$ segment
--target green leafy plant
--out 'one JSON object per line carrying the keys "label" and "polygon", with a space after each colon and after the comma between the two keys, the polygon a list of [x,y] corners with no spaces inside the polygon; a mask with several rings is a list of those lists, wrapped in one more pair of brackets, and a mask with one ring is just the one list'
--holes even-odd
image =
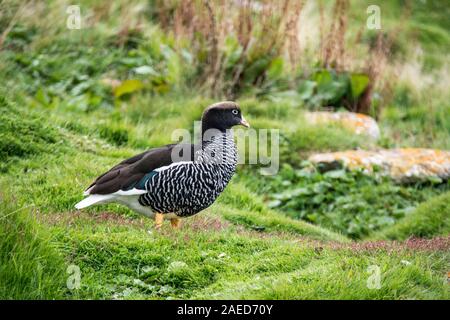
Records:
{"label": "green leafy plant", "polygon": [[[289,166],[284,167],[279,177],[274,178],[271,184],[271,189],[276,192],[270,195],[268,205],[273,208],[277,208],[291,217],[301,219],[333,229],[354,238],[360,238],[384,227],[393,225],[397,220],[404,217],[410,213],[414,207],[431,195],[437,194],[439,189],[448,189],[450,185],[444,184],[439,188],[428,186],[402,186],[395,184],[387,177],[375,176],[370,176],[360,171],[350,171],[339,169],[321,173],[318,167],[308,166],[296,170]],[[279,193],[275,190],[284,190]]]}
{"label": "green leafy plant", "polygon": [[298,86],[297,90],[308,106],[314,107],[330,106],[334,107],[344,107],[352,111],[356,109],[358,101],[368,86],[370,81],[368,75],[359,73],[341,72],[339,73],[333,70],[324,70],[319,70],[312,75],[310,79],[301,81]]}

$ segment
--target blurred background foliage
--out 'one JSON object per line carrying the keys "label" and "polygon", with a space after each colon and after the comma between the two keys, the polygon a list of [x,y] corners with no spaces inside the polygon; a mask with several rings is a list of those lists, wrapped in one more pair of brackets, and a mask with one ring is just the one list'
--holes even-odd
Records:
{"label": "blurred background foliage", "polygon": [[[193,88],[214,99],[235,99],[250,96],[263,100],[316,110],[322,108],[356,111],[389,121],[399,119],[419,119],[428,124],[414,123],[434,137],[438,128],[448,128],[448,117],[446,111],[449,105],[445,88],[448,65],[449,38],[444,17],[449,10],[447,4],[436,1],[393,1],[380,4],[382,30],[371,30],[366,27],[367,6],[364,1],[350,4],[348,0],[326,1],[175,1],[153,1],[108,4],[86,1],[80,3],[82,30],[69,30],[66,26],[66,2],[52,1],[47,5],[24,1],[3,1],[0,45],[3,50],[3,70],[7,85],[22,86],[22,90],[34,96],[34,103],[51,108],[56,107],[91,111],[95,109],[112,110],[137,92],[154,95],[187,94]],[[404,129],[396,133],[405,138]]]}
{"label": "blurred background foliage", "polygon": [[[0,210],[7,213],[0,223],[2,235],[17,232],[33,237],[35,219],[25,218],[28,207],[50,229],[50,238],[39,244],[19,242],[14,235],[2,237],[1,262],[8,285],[0,288],[0,296],[5,297],[13,286],[19,288],[13,295],[28,298],[59,297],[64,294],[48,274],[40,276],[33,290],[19,284],[31,277],[36,265],[27,263],[24,279],[6,251],[14,247],[18,261],[54,260],[49,269],[58,269],[59,259],[53,259],[53,245],[69,261],[75,261],[91,272],[79,297],[192,297],[194,291],[213,283],[224,274],[241,274],[241,270],[252,270],[248,280],[266,270],[277,277],[281,262],[288,273],[305,255],[288,244],[274,244],[280,239],[272,233],[270,243],[231,231],[207,234],[218,239],[214,255],[230,250],[233,262],[226,265],[205,257],[192,247],[177,251],[178,257],[198,267],[177,275],[165,272],[168,251],[172,252],[171,242],[162,236],[157,244],[149,243],[142,230],[127,229],[126,224],[105,225],[97,219],[105,210],[134,221],[139,219],[125,208],[112,205],[90,208],[81,226],[74,222],[58,224],[80,198],[82,190],[96,174],[125,158],[149,148],[172,142],[170,134],[176,128],[191,128],[207,104],[224,99],[237,100],[254,128],[280,128],[280,173],[274,177],[262,177],[255,166],[239,167],[237,175],[213,208],[215,217],[257,232],[282,232],[316,240],[341,241],[368,239],[406,239],[410,236],[449,236],[448,181],[427,181],[423,183],[400,185],[389,179],[340,168],[326,173],[304,160],[313,152],[403,147],[450,148],[450,93],[449,89],[450,7],[446,1],[416,0],[375,1],[251,0],[181,0],[77,1],[81,11],[81,29],[67,29],[69,1],[0,0],[0,181],[4,187],[0,193]],[[382,133],[378,143],[339,126],[314,125],[306,121],[304,113],[313,110],[354,111],[370,115],[377,119]],[[381,30],[367,29],[367,6],[377,4],[381,11]],[[360,297],[396,297],[403,289],[394,278],[391,291],[378,293],[364,291]],[[192,239],[207,252],[212,246],[196,228],[182,235]],[[253,261],[245,262],[262,245],[273,259],[262,266],[256,253]],[[434,285],[432,292],[441,298],[441,279],[421,277],[417,282]],[[149,264],[159,266],[132,278],[141,265],[135,251]],[[349,276],[344,274],[338,297],[353,296],[346,288]],[[332,252],[326,261],[327,267],[347,257]],[[403,297],[416,297],[428,290],[414,291],[405,292]],[[118,242],[110,228],[123,236]],[[119,278],[115,272],[119,269],[128,276]],[[433,262],[442,270],[443,259]],[[97,261],[109,261],[107,267]]]}

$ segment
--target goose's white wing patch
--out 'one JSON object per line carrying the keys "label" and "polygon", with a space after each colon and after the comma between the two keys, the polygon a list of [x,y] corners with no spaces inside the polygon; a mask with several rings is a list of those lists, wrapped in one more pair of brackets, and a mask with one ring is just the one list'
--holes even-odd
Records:
{"label": "goose's white wing patch", "polygon": [[91,195],[88,197],[84,199],[75,205],[76,210],[77,209],[81,209],[90,206],[94,204],[98,204],[110,202],[110,200],[114,198],[114,195],[102,195],[94,194],[96,195]]}
{"label": "goose's white wing patch", "polygon": [[128,190],[120,190],[113,193],[111,194],[114,195],[128,196],[135,195],[139,195],[147,193],[147,191],[142,189],[132,188],[134,189]]}
{"label": "goose's white wing patch", "polygon": [[[94,204],[99,204],[111,202],[119,196],[132,196],[139,195],[147,193],[147,191],[145,190],[141,190],[134,188],[135,189],[127,190],[128,191],[120,190],[111,194],[102,195],[96,194],[90,195],[87,193],[89,196],[78,203],[75,206],[76,209],[81,209],[90,206]],[[88,190],[84,193],[86,194],[89,190]]]}
{"label": "goose's white wing patch", "polygon": [[83,192],[83,195],[86,196],[90,195],[90,190],[95,186],[93,186]]}
{"label": "goose's white wing patch", "polygon": [[192,161],[178,161],[180,162],[175,162],[169,165],[160,167],[158,168],[153,170],[153,171],[160,172],[168,169],[174,167],[185,164],[191,164],[194,162]]}

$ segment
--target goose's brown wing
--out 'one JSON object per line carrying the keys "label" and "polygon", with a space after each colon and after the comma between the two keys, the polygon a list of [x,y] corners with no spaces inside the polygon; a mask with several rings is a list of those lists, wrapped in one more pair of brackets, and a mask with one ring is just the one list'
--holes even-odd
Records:
{"label": "goose's brown wing", "polygon": [[[135,188],[139,188],[144,189],[144,179],[156,169],[175,163],[172,159],[172,153],[176,151],[177,157],[182,159],[177,161],[193,161],[195,152],[199,146],[191,144],[172,144],[161,147],[154,148],[125,160],[121,162],[106,172],[101,175],[86,189],[86,193],[91,194],[110,194],[121,190],[126,191]],[[190,150],[190,154],[184,155],[185,150]]]}

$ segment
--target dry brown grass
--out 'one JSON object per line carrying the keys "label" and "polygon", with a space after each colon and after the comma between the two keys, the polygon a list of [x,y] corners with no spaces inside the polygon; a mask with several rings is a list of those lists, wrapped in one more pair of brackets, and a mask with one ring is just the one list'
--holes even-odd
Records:
{"label": "dry brown grass", "polygon": [[[320,55],[323,68],[331,68],[337,71],[346,71],[346,64],[345,66],[346,56],[345,37],[347,30],[349,0],[336,0],[333,9],[329,25],[327,34],[321,36],[322,41]],[[322,3],[320,4],[321,20],[322,27],[326,23],[324,15],[324,11]],[[325,26],[320,29],[324,32]]]}
{"label": "dry brown grass", "polygon": [[[187,44],[192,53],[195,73],[192,78],[204,93],[216,97],[234,99],[247,87],[259,87],[265,83],[270,63],[276,57],[283,57],[285,74],[304,77],[308,77],[317,66],[339,72],[366,73],[370,78],[370,84],[360,99],[347,105],[349,110],[365,113],[378,114],[381,109],[373,112],[372,97],[375,90],[381,93],[386,104],[392,95],[393,79],[398,78],[400,71],[394,67],[390,60],[391,47],[402,28],[402,21],[407,21],[410,6],[406,6],[397,28],[389,33],[380,32],[370,46],[362,40],[366,31],[363,23],[359,31],[349,30],[350,0],[325,1],[299,0],[262,1],[250,0],[217,0],[213,1],[199,0],[156,0],[151,8],[161,27],[181,48]],[[83,9],[83,28],[102,28],[115,39],[115,44],[122,47],[136,34],[148,33],[151,23],[146,12],[149,8],[148,3],[136,0],[125,3],[99,3]],[[0,49],[4,38],[17,21],[28,24],[38,24],[46,32],[41,41],[45,46],[45,38],[52,39],[49,34],[59,28],[65,29],[65,7],[71,3],[64,1],[59,1],[47,6],[35,1],[20,2],[7,0],[16,4],[9,18],[10,22],[0,32]],[[229,38],[235,39],[240,50],[235,52],[238,56],[230,66]],[[265,59],[269,62],[255,72],[249,77],[249,68]],[[53,21],[59,21],[55,30]],[[292,89],[297,83],[291,82]]]}
{"label": "dry brown grass", "polygon": [[[373,113],[371,99],[375,88],[388,95],[390,86],[385,73],[392,44],[395,40],[396,32],[392,32],[386,37],[382,32],[370,47],[362,39],[362,34],[366,31],[363,25],[357,33],[349,34],[350,0],[337,0],[331,5],[322,1],[314,2],[303,0],[260,1],[246,0],[226,1],[222,0],[212,1],[191,0],[181,1],[167,1],[157,0],[156,5],[156,15],[163,29],[180,41],[187,39],[193,46],[196,68],[199,72],[198,83],[213,95],[234,99],[245,85],[246,73],[250,65],[258,59],[264,57],[270,60],[276,57],[284,58],[284,71],[296,75],[300,69],[304,76],[312,73],[316,64],[326,69],[332,69],[339,73],[344,72],[366,73],[370,79],[370,84],[360,99],[347,107],[354,112]],[[227,64],[226,43],[230,36],[236,38],[241,49],[236,63],[230,68]],[[249,84],[258,87],[265,81],[267,68],[263,68]],[[300,41],[314,29],[318,29],[317,39],[304,43]],[[315,21],[311,20],[311,10],[319,18]],[[397,32],[402,28],[400,22]]]}
{"label": "dry brown grass", "polygon": [[[259,58],[264,57],[270,59],[285,54],[294,69],[298,61],[300,47],[298,42],[297,27],[304,1],[283,0],[279,1],[256,1],[252,0],[228,1],[211,1],[189,0],[180,2],[158,0],[157,5],[157,13],[158,19],[163,29],[171,33],[178,39],[188,39],[193,45],[201,73],[198,83],[203,83],[205,88],[210,88],[213,95],[223,95],[232,98],[241,87],[247,66]],[[231,36],[235,37],[241,50],[238,59],[231,69],[226,64],[225,48],[227,39]],[[264,79],[266,75],[262,72],[254,78],[254,85],[260,84]]]}

